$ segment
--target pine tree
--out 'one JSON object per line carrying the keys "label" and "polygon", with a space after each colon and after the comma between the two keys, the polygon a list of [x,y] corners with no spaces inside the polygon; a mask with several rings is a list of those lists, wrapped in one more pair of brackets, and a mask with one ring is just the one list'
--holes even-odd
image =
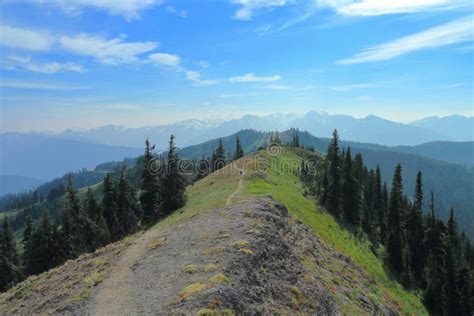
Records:
{"label": "pine tree", "polygon": [[162,184],[163,189],[162,191],[163,209],[166,215],[177,209],[184,206],[186,200],[185,193],[185,181],[183,177],[180,173],[179,166],[179,158],[177,153],[177,149],[174,142],[175,136],[171,135],[169,143],[169,147],[166,165],[167,163],[166,172],[164,176]]}
{"label": "pine tree", "polygon": [[[23,249],[27,249],[30,241],[33,230],[33,221],[31,217],[31,216],[28,215],[25,220],[25,228],[23,234],[23,238],[22,243],[23,241]],[[23,256],[23,264],[26,265],[26,259],[24,253]]]}
{"label": "pine tree", "polygon": [[333,138],[331,143],[328,148],[327,158],[329,162],[329,179],[328,194],[326,204],[326,206],[329,212],[338,217],[340,212],[340,185],[340,168],[339,143],[339,139],[338,134],[336,129],[333,133]]}
{"label": "pine tree", "polygon": [[118,224],[118,237],[122,237],[137,230],[137,223],[138,203],[134,191],[132,191],[129,184],[125,178],[123,170],[122,172],[116,189],[117,195],[116,208],[116,212]]}
{"label": "pine tree", "polygon": [[387,228],[386,225],[386,210],[384,205],[382,184],[380,167],[377,165],[373,184],[372,188],[373,202],[373,208],[375,212],[377,225],[378,225],[378,233],[379,231],[378,237],[379,241],[383,243],[385,242],[385,236]]}
{"label": "pine tree", "polygon": [[72,183],[72,178],[71,175],[68,179],[67,194],[67,201],[63,213],[63,237],[64,245],[63,250],[66,258],[74,258],[83,253],[93,251],[100,245],[97,226],[92,219],[88,217],[77,196],[76,192],[73,188]]}
{"label": "pine tree", "polygon": [[413,274],[416,281],[420,282],[422,279],[424,263],[423,256],[423,244],[424,236],[422,212],[423,198],[423,191],[422,176],[421,172],[418,172],[416,180],[415,197],[415,201],[406,214],[405,225],[406,235],[405,233],[407,258],[406,259],[406,269],[409,269]]}
{"label": "pine tree", "polygon": [[472,272],[467,265],[464,265],[459,272],[459,282],[458,286],[459,292],[459,310],[457,315],[464,316],[469,316],[473,315],[474,309],[474,287],[473,289],[474,281]]}
{"label": "pine tree", "polygon": [[391,267],[394,271],[400,274],[403,270],[402,243],[403,234],[402,227],[402,220],[403,216],[402,212],[403,196],[402,175],[401,174],[402,171],[400,163],[395,168],[390,196],[388,219],[388,231],[387,246],[388,260]]}
{"label": "pine tree", "polygon": [[86,196],[84,203],[84,209],[85,209],[88,216],[95,221],[96,221],[99,216],[99,207],[93,195],[91,188],[89,187],[87,191]]}
{"label": "pine tree", "polygon": [[9,222],[8,218],[5,216],[3,220],[2,226],[2,230],[0,232],[0,291],[5,291],[10,287],[17,283],[21,280],[22,276],[19,266],[18,256],[15,243]]}
{"label": "pine tree", "polygon": [[342,206],[345,219],[350,223],[354,225],[358,223],[360,212],[361,205],[359,184],[355,178],[352,167],[352,163],[351,152],[350,147],[348,147],[344,160],[343,180],[342,191]]}
{"label": "pine tree", "polygon": [[49,219],[48,213],[46,211],[37,225],[36,224],[30,237],[27,247],[24,254],[25,262],[25,270],[28,275],[34,274],[38,274],[51,268],[55,264],[61,262],[58,258],[58,249],[54,247],[55,245],[54,240],[55,238],[54,229]]}
{"label": "pine tree", "polygon": [[460,304],[461,296],[460,298],[459,281],[460,249],[460,243],[458,234],[457,225],[454,214],[454,209],[452,208],[450,212],[450,216],[447,225],[447,233],[446,256],[446,294],[448,315],[459,315],[461,309]]}
{"label": "pine tree", "polygon": [[424,302],[431,314],[436,315],[443,315],[446,307],[446,283],[445,278],[446,274],[445,265],[445,259],[446,255],[444,242],[445,238],[446,229],[443,223],[436,218],[435,213],[433,193],[431,193],[431,201],[430,205],[431,213],[428,217],[426,222],[425,241],[424,245],[428,252],[425,263],[424,279],[425,285],[424,298]]}
{"label": "pine tree", "polygon": [[103,181],[103,193],[101,203],[101,207],[104,219],[107,225],[108,230],[111,236],[112,240],[115,240],[114,236],[118,234],[117,206],[116,205],[116,195],[115,186],[111,175],[107,174]]}
{"label": "pine tree", "polygon": [[[159,198],[160,189],[159,180],[152,167],[153,163],[153,158],[152,151],[154,147],[151,146],[148,139],[147,139],[145,143],[145,152],[143,161],[144,167],[142,174],[142,180],[140,200],[143,213],[143,218],[142,220],[145,225],[147,225],[151,223],[158,218],[159,214],[160,204],[160,196]],[[107,214],[106,219],[107,221]]]}
{"label": "pine tree", "polygon": [[218,170],[222,168],[226,165],[225,156],[225,150],[223,144],[222,139],[219,139],[219,144],[212,157],[211,166],[212,171],[214,171]]}
{"label": "pine tree", "polygon": [[234,159],[236,160],[242,158],[244,155],[244,151],[241,145],[241,143],[239,138],[237,135],[236,142],[236,149]]}

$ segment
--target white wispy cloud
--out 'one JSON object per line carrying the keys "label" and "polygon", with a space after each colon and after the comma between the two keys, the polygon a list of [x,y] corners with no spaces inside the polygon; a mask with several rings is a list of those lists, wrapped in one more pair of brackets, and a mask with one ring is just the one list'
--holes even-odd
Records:
{"label": "white wispy cloud", "polygon": [[123,38],[105,39],[101,37],[84,34],[80,34],[75,36],[61,36],[59,41],[62,48],[74,54],[92,57],[98,61],[105,64],[122,64],[140,61],[139,56],[153,50],[158,46],[159,42],[126,42]]}
{"label": "white wispy cloud", "polygon": [[61,72],[73,72],[82,73],[86,72],[86,69],[80,65],[72,62],[67,62],[63,63],[59,62],[53,62],[39,63],[31,61],[31,56],[22,57],[22,56],[12,55],[7,57],[6,61],[2,61],[2,68],[8,70],[21,69],[30,71],[35,72],[50,74]]}
{"label": "white wispy cloud", "polygon": [[79,86],[73,86],[57,84],[44,83],[40,82],[17,81],[12,81],[2,80],[0,83],[0,88],[24,89],[45,90],[78,90],[87,89],[87,87]]}
{"label": "white wispy cloud", "polygon": [[474,39],[474,25],[473,20],[474,16],[470,15],[448,23],[411,35],[394,40],[389,42],[366,48],[351,58],[340,60],[336,63],[343,64],[353,64],[373,62],[387,60],[403,55],[415,52],[421,50],[439,47],[466,42],[472,42]]}
{"label": "white wispy cloud", "polygon": [[35,51],[44,51],[50,49],[54,42],[54,37],[49,34],[45,32],[37,31],[32,30],[18,27],[15,27],[3,24],[0,24],[0,45],[17,48]]}
{"label": "white wispy cloud", "polygon": [[338,14],[352,16],[371,16],[388,14],[407,13],[413,13],[429,11],[455,9],[469,5],[470,2],[465,0],[452,1],[448,0],[399,0],[395,1],[391,0],[317,0],[316,2],[319,7],[329,7],[336,11]]}
{"label": "white wispy cloud", "polygon": [[256,12],[260,10],[271,9],[277,7],[282,7],[294,1],[288,0],[232,0],[232,4],[233,3],[240,5],[240,8],[234,13],[234,18],[240,20],[251,20]]}
{"label": "white wispy cloud", "polygon": [[67,13],[73,15],[81,14],[84,9],[88,8],[103,11],[114,16],[121,16],[128,21],[140,18],[139,12],[162,4],[164,0],[46,0],[32,0],[41,5],[57,5]]}
{"label": "white wispy cloud", "polygon": [[219,82],[218,80],[202,79],[202,74],[198,72],[194,71],[187,70],[186,73],[186,79],[194,83],[193,84],[193,85],[200,86],[205,86],[214,85],[218,83]]}
{"label": "white wispy cloud", "polygon": [[237,76],[229,78],[230,83],[235,83],[262,82],[272,82],[277,81],[281,79],[281,75],[264,76],[258,77],[257,75],[256,77],[254,73],[248,73],[246,74],[241,76]]}
{"label": "white wispy cloud", "polygon": [[148,56],[148,60],[152,63],[157,65],[161,65],[175,67],[179,65],[181,61],[180,57],[179,56],[166,53],[153,53],[155,54],[151,54]]}
{"label": "white wispy cloud", "polygon": [[165,7],[167,8],[166,9],[167,13],[172,14],[178,16],[182,18],[187,18],[188,16],[188,12],[185,10],[178,10],[176,7],[169,5]]}

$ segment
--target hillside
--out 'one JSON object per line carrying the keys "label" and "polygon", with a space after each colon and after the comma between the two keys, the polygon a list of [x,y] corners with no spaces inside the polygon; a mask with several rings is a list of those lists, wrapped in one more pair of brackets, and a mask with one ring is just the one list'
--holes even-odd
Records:
{"label": "hillside", "polygon": [[[449,163],[413,153],[399,152],[392,148],[375,144],[340,141],[342,147],[350,146],[353,154],[361,153],[368,167],[373,168],[380,164],[382,177],[390,187],[395,166],[401,162],[403,169],[403,178],[404,192],[409,196],[413,196],[416,173],[420,170],[423,174],[425,190],[427,192],[434,191],[437,211],[443,220],[448,217],[450,208],[454,207],[459,220],[459,226],[470,238],[474,238],[474,218],[472,212],[472,205],[474,205],[474,169],[457,164]],[[246,153],[250,153],[269,143],[272,134],[253,130],[246,130],[221,139],[225,149],[233,151],[235,146],[235,140],[238,135]],[[219,138],[202,144],[183,148],[180,152],[181,157],[193,159],[199,159],[204,155],[209,157],[218,145]],[[326,138],[318,138],[307,132],[299,131],[300,143],[304,146],[313,146],[316,151],[325,154],[327,150],[330,140]],[[278,134],[284,143],[290,142],[294,132],[290,130]],[[425,211],[429,207],[426,199],[425,204]],[[442,145],[452,144],[448,142]]]}
{"label": "hillside", "polygon": [[416,146],[399,146],[392,148],[395,151],[418,154],[440,160],[448,162],[456,163],[472,167],[474,166],[474,142],[444,142],[438,141],[418,145]]}
{"label": "hillside", "polygon": [[123,314],[129,312],[153,313],[158,311],[207,315],[215,313],[244,312],[336,314],[427,314],[417,296],[405,290],[387,275],[380,260],[371,252],[369,243],[357,239],[339,225],[332,216],[318,209],[312,199],[303,196],[301,183],[294,171],[301,161],[297,151],[285,149],[276,157],[265,151],[244,158],[206,177],[188,188],[188,202],[186,206],[159,222],[146,232],[136,234],[118,243],[113,244],[36,277],[31,277],[0,296],[0,310],[20,314],[43,313],[78,313]]}
{"label": "hillside", "polygon": [[32,178],[20,176],[10,175],[0,175],[0,196],[7,194],[13,194],[27,191],[35,188],[44,182],[43,180]]}

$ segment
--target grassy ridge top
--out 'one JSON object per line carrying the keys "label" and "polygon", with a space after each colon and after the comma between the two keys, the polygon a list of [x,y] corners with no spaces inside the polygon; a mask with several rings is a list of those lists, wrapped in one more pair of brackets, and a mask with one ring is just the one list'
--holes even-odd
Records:
{"label": "grassy ridge top", "polygon": [[[303,150],[283,147],[277,155],[271,155],[265,149],[247,156],[199,181],[187,189],[188,201],[185,207],[156,224],[154,229],[180,223],[196,215],[225,205],[226,199],[237,187],[240,178],[239,169],[245,169],[244,188],[240,195],[233,200],[234,203],[258,196],[271,196],[276,200],[287,207],[293,217],[307,225],[315,236],[320,238],[341,253],[349,257],[363,269],[376,282],[371,289],[371,297],[374,301],[383,302],[387,297],[396,302],[402,314],[413,315],[424,315],[428,314],[417,294],[404,289],[399,283],[391,279],[382,262],[371,250],[370,242],[358,239],[336,221],[333,216],[318,208],[313,198],[303,196],[302,184],[298,177],[296,172],[300,165],[303,155],[313,154]],[[346,313],[355,314],[349,303],[345,308]],[[338,282],[341,280],[327,280],[331,282]],[[351,277],[358,278],[357,274]]]}
{"label": "grassy ridge top", "polygon": [[[343,254],[349,257],[367,272],[374,280],[376,284],[372,289],[372,300],[383,300],[384,294],[396,302],[403,314],[428,315],[419,297],[414,293],[407,291],[397,282],[391,279],[385,270],[382,262],[370,249],[371,244],[367,241],[362,241],[358,239],[336,221],[333,216],[319,209],[313,199],[303,195],[302,184],[295,172],[300,164],[303,151],[284,148],[279,154],[274,156],[265,151],[260,151],[251,157],[259,156],[253,160],[260,162],[260,166],[248,162],[246,174],[247,181],[240,199],[244,199],[255,196],[269,195],[288,208],[291,214],[310,228],[315,236],[320,238]],[[351,312],[349,305],[347,311]]]}

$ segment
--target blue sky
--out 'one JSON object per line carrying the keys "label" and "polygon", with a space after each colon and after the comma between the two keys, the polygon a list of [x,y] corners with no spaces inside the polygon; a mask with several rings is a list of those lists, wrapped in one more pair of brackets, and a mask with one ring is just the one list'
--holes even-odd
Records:
{"label": "blue sky", "polygon": [[88,128],[108,124],[138,126],[162,124],[193,118],[201,119],[238,117],[245,114],[302,113],[311,110],[350,114],[358,117],[373,114],[405,123],[424,116],[454,114],[473,115],[473,83],[474,21],[471,1],[423,0],[253,0],[141,0],[8,1],[0,3],[0,98],[2,131],[59,130],[70,128]]}

